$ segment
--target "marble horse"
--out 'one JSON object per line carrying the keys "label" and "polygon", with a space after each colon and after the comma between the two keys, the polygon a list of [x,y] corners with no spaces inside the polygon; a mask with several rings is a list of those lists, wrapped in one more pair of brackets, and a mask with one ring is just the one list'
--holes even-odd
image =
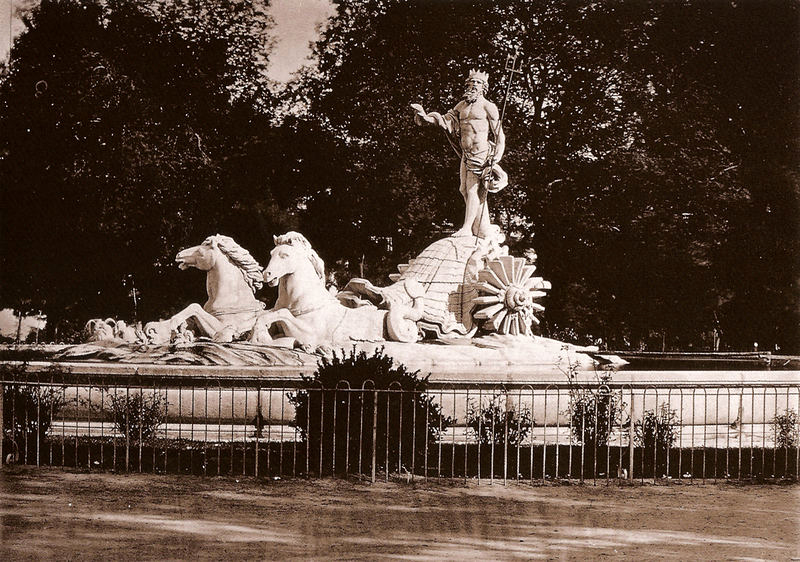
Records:
{"label": "marble horse", "polygon": [[[177,253],[176,261],[181,269],[193,267],[206,272],[206,286],[208,299],[204,305],[193,303],[169,319],[146,324],[144,330],[149,343],[162,344],[174,341],[190,341],[195,337],[209,337],[218,342],[230,342],[241,337],[251,329],[258,315],[266,308],[265,304],[255,298],[256,291],[262,287],[263,282],[261,266],[250,254],[230,237],[218,234],[207,238],[200,244]],[[186,337],[186,330],[193,332],[193,337]]]}
{"label": "marble horse", "polygon": [[259,314],[252,331],[251,342],[263,344],[317,346],[344,346],[356,341],[372,341],[389,340],[407,342],[417,342],[420,333],[415,322],[421,318],[424,307],[424,292],[420,284],[412,281],[406,285],[411,305],[387,303],[387,309],[381,309],[371,304],[355,308],[347,308],[325,288],[324,263],[303,235],[295,232],[289,232],[283,235],[274,237],[275,247],[271,252],[270,260],[263,274],[263,281],[273,287],[278,286],[278,296],[273,308]]}

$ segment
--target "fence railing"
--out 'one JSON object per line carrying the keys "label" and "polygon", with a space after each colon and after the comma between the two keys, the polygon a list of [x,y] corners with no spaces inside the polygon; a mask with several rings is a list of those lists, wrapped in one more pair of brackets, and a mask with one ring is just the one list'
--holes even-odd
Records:
{"label": "fence railing", "polygon": [[76,374],[57,369],[41,372],[7,370],[2,377],[0,462],[100,470],[254,476],[268,478],[335,476],[358,476],[370,479],[460,478],[491,482],[636,479],[663,482],[677,481],[798,479],[800,388],[797,383],[674,384],[588,383],[537,383],[502,386],[486,384],[428,384],[425,390],[404,388],[396,383],[380,389],[370,382],[358,389],[341,382],[336,388],[323,388],[288,379],[241,376],[165,376]]}

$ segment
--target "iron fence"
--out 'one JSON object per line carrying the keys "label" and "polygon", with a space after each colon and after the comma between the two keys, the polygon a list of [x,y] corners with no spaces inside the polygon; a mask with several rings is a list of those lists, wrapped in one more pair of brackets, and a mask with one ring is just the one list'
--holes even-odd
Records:
{"label": "iron fence", "polygon": [[798,479],[800,388],[797,383],[670,384],[596,383],[537,383],[508,385],[428,383],[426,390],[405,390],[397,384],[378,389],[370,382],[358,389],[341,382],[336,388],[323,388],[294,379],[236,376],[85,375],[57,369],[29,373],[26,369],[6,370],[0,380],[3,390],[0,462],[100,470],[211,475],[237,475],[271,478],[335,476],[379,479],[456,478],[486,482],[521,480],[534,482],[636,480],[668,483],[727,479],[744,480]]}

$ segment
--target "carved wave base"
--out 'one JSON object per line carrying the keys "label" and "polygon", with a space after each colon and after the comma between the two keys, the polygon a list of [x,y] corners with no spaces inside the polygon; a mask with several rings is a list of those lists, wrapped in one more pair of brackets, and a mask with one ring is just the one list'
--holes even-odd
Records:
{"label": "carved wave base", "polygon": [[141,345],[110,341],[66,346],[53,355],[53,359],[60,361],[97,361],[163,365],[168,364],[187,365],[246,366],[302,366],[310,362],[316,362],[317,356],[300,350],[242,342],[228,343],[218,343],[201,339],[191,343],[175,345]]}
{"label": "carved wave base", "polygon": [[147,346],[108,342],[61,346],[48,346],[42,350],[41,360],[75,363],[115,363],[145,365],[240,367],[260,367],[259,371],[268,376],[272,368],[284,375],[290,372],[301,374],[312,374],[321,356],[333,353],[341,354],[352,349],[371,353],[378,348],[412,370],[418,370],[424,375],[432,373],[450,380],[505,380],[543,373],[564,375],[572,367],[581,370],[594,370],[599,364],[625,364],[618,358],[602,355],[595,349],[576,346],[541,337],[505,336],[496,335],[477,338],[456,338],[427,343],[373,342],[356,342],[349,348],[320,348],[314,351],[244,343],[218,343],[201,339],[189,344],[165,346]]}

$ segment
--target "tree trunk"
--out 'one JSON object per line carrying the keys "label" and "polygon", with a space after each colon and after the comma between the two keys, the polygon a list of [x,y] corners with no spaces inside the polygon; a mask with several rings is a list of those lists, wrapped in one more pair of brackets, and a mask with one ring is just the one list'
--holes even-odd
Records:
{"label": "tree trunk", "polygon": [[21,323],[22,325],[23,314],[21,310],[17,310],[19,311],[16,311],[18,315],[18,325],[16,335],[16,344],[20,344],[21,338]]}

